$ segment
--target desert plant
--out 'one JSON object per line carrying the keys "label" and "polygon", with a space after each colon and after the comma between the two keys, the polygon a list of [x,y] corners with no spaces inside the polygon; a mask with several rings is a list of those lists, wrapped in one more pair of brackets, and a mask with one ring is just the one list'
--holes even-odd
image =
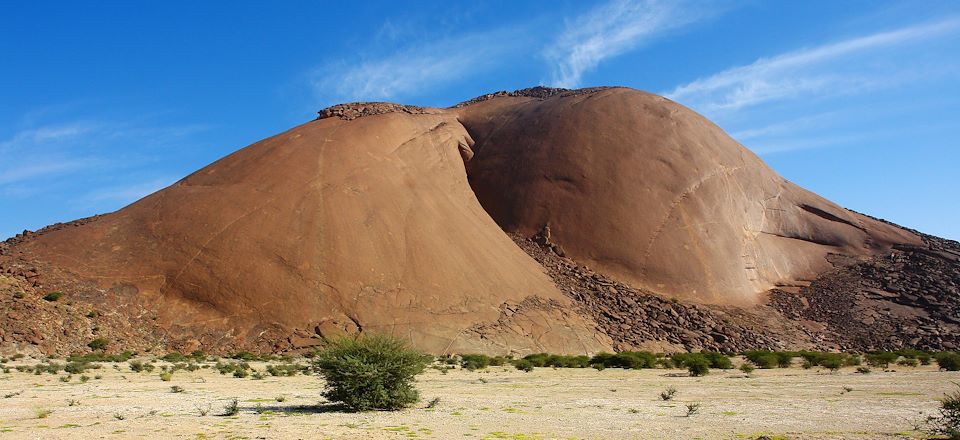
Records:
{"label": "desert plant", "polygon": [[733,368],[733,365],[729,357],[721,353],[717,352],[711,352],[709,351],[700,353],[705,357],[709,364],[709,368],[724,369],[724,370]]}
{"label": "desert plant", "polygon": [[951,371],[960,371],[960,354],[952,352],[943,352],[937,354],[935,358],[940,370]]}
{"label": "desert plant", "polygon": [[145,369],[144,365],[145,365],[142,361],[136,360],[135,360],[127,362],[131,371],[136,372],[143,372]]}
{"label": "desert plant", "polygon": [[59,291],[52,291],[54,292],[50,292],[43,297],[43,299],[47,301],[52,302],[59,300],[63,295],[63,292]]}
{"label": "desert plant", "polygon": [[34,409],[34,413],[36,418],[41,419],[47,418],[51,413],[52,415],[53,410],[38,407]]}
{"label": "desert plant", "polygon": [[526,372],[530,372],[534,370],[534,365],[531,361],[524,359],[515,360],[513,364],[516,369]]}
{"label": "desert plant", "polygon": [[182,393],[186,390],[184,388],[178,385],[174,385],[170,387],[171,393]]}
{"label": "desert plant", "polygon": [[660,396],[661,400],[665,401],[669,401],[673,398],[677,391],[678,390],[674,387],[668,387],[668,388],[660,392]]}
{"label": "desert plant", "polygon": [[74,406],[78,406],[80,405],[80,401],[75,399],[71,399],[69,400],[68,401],[68,406],[72,407]]}
{"label": "desert plant", "polygon": [[694,358],[685,362],[685,365],[690,375],[696,377],[705,375],[709,373],[709,363],[706,359],[702,358]]}
{"label": "desert plant", "polygon": [[356,338],[344,337],[330,341],[329,345],[316,357],[314,363],[315,369],[326,381],[325,397],[332,401],[342,403],[352,411],[381,410],[395,410],[407,407],[418,401],[419,395],[413,384],[416,376],[423,372],[427,365],[429,357],[411,347],[403,340],[385,335],[361,336]]}
{"label": "desert plant", "polygon": [[685,405],[687,410],[686,417],[690,417],[698,413],[701,406],[701,403],[697,402],[692,402]]}
{"label": "desert plant", "polygon": [[872,372],[872,370],[868,367],[861,367],[863,366],[856,368],[856,372],[860,374],[868,374]]}
{"label": "desert plant", "polygon": [[109,341],[104,338],[96,338],[92,340],[86,345],[92,350],[95,351],[103,351],[107,346]]}
{"label": "desert plant", "polygon": [[159,376],[162,381],[165,381],[169,382],[172,378],[172,373],[168,371],[164,371],[166,372],[161,372]]}
{"label": "desert plant", "polygon": [[749,375],[753,372],[755,368],[752,364],[748,363],[742,363],[739,369],[744,373]]}
{"label": "desert plant", "polygon": [[491,357],[483,354],[465,354],[461,356],[461,366],[470,371],[487,368],[490,364]]}
{"label": "desert plant", "polygon": [[233,399],[232,401],[225,406],[224,411],[220,416],[233,416],[239,414],[239,405],[237,399]]}
{"label": "desert plant", "polygon": [[953,440],[960,440],[960,388],[952,393],[946,395],[940,401],[941,405],[938,416],[932,416],[928,417],[927,421],[930,433],[936,435],[941,435]]}
{"label": "desert plant", "polygon": [[435,407],[439,404],[440,400],[440,398],[438,397],[434,397],[436,398],[431,399],[425,407],[426,409],[430,409]]}
{"label": "desert plant", "polygon": [[279,395],[275,397],[275,401],[281,403],[286,401],[287,397],[283,395]]}
{"label": "desert plant", "polygon": [[197,410],[200,417],[205,416],[210,412],[211,408],[209,404],[206,406],[195,405],[196,410]]}
{"label": "desert plant", "polygon": [[866,360],[869,366],[881,368],[887,368],[889,364],[894,362],[898,359],[899,355],[895,353],[891,352],[873,352],[866,355]]}
{"label": "desert plant", "polygon": [[764,350],[754,350],[752,351],[743,352],[743,356],[757,367],[757,368],[766,369],[774,368],[778,366],[778,356],[772,352]]}
{"label": "desert plant", "polygon": [[919,363],[917,359],[913,358],[903,358],[897,361],[897,365],[901,366],[910,367],[917,367]]}
{"label": "desert plant", "polygon": [[843,356],[837,355],[823,357],[818,364],[832,371],[833,372],[837,371],[844,366],[844,360]]}
{"label": "desert plant", "polygon": [[79,379],[81,383],[86,383],[88,380],[89,382],[90,377],[85,375],[81,375],[79,378]]}

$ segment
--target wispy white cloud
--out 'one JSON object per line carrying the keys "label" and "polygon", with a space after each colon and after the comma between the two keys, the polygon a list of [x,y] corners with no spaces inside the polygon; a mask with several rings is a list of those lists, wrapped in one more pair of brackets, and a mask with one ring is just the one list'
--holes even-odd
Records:
{"label": "wispy white cloud", "polygon": [[111,204],[109,205],[131,203],[170,185],[176,181],[178,177],[168,176],[153,178],[143,182],[99,188],[84,195],[79,198],[79,203],[88,205]]}
{"label": "wispy white cloud", "polygon": [[638,48],[665,34],[715,14],[718,8],[715,4],[708,8],[706,4],[680,1],[644,0],[613,0],[591,10],[587,13],[568,22],[565,29],[544,52],[553,67],[551,84],[560,87],[573,88],[581,84],[583,74],[596,68],[603,60],[617,56]]}
{"label": "wispy white cloud", "polygon": [[503,28],[413,44],[399,49],[382,57],[372,57],[368,59],[344,60],[326,64],[310,72],[308,79],[317,98],[326,103],[349,101],[365,101],[388,100],[422,91],[460,79],[468,75],[476,75],[498,64],[501,58],[511,53],[518,48],[524,38],[522,33],[514,29]]}
{"label": "wispy white cloud", "polygon": [[915,74],[909,66],[883,63],[877,68],[860,56],[927,41],[960,31],[960,17],[945,20],[913,26],[887,32],[883,32],[783,54],[770,58],[762,58],[749,65],[732,68],[678,87],[664,94],[668,97],[706,113],[735,110],[768,102],[801,96],[810,97],[822,95],[851,94],[895,83]]}

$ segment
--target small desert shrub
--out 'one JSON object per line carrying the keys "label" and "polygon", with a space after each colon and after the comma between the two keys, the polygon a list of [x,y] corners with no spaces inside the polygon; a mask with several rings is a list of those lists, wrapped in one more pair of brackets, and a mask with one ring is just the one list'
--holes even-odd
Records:
{"label": "small desert shrub", "polygon": [[145,365],[142,361],[136,360],[135,360],[127,362],[131,371],[136,372],[143,372],[145,369]]}
{"label": "small desert shrub", "polygon": [[386,335],[361,336],[356,338],[344,337],[330,341],[329,346],[316,356],[314,363],[315,369],[327,381],[324,396],[331,401],[343,403],[348,409],[356,411],[377,410],[396,410],[410,406],[419,399],[419,395],[413,384],[415,378],[426,368],[429,358],[419,351],[412,349],[405,341]]}
{"label": "small desert shrub", "polygon": [[930,416],[927,420],[931,434],[945,436],[952,440],[960,440],[960,389],[950,394],[945,395],[940,401],[941,405],[938,416]]}
{"label": "small desert shrub", "polygon": [[34,411],[35,417],[39,419],[43,419],[48,417],[53,411],[49,409],[43,408],[35,408]]}
{"label": "small desert shrub", "polygon": [[426,409],[430,409],[435,407],[439,404],[441,399],[438,397],[434,397],[436,398],[431,399],[425,407]]}
{"label": "small desert shrub", "polygon": [[935,358],[940,370],[951,371],[960,371],[960,354],[952,352],[943,352],[937,354]]}
{"label": "small desert shrub", "polygon": [[778,356],[772,352],[764,350],[754,350],[745,352],[743,356],[757,367],[763,369],[768,369],[778,367]]}
{"label": "small desert shrub", "polygon": [[749,375],[753,372],[755,368],[752,364],[748,363],[742,363],[739,369],[744,373]]}
{"label": "small desert shrub", "polygon": [[62,375],[59,379],[61,383],[62,382],[67,383],[71,381],[72,377],[73,376],[67,375],[63,376]]}
{"label": "small desert shrub", "polygon": [[519,370],[526,372],[530,372],[534,370],[535,366],[531,361],[525,359],[521,359],[513,362],[514,367]]}
{"label": "small desert shrub", "polygon": [[503,366],[509,363],[511,359],[507,357],[503,356],[495,356],[491,358],[490,359],[490,366]]}
{"label": "small desert shrub", "polygon": [[668,387],[668,388],[660,392],[660,396],[661,400],[665,401],[669,401],[673,398],[677,391],[675,387]]}
{"label": "small desert shrub", "polygon": [[872,372],[872,371],[869,367],[865,367],[861,366],[856,369],[856,372],[860,374],[868,374]]}
{"label": "small desert shrub", "polygon": [[52,302],[59,300],[63,295],[63,292],[59,291],[52,291],[54,292],[50,292],[43,297],[43,299],[47,301]]}
{"label": "small desert shrub", "polygon": [[166,381],[169,382],[172,378],[172,373],[170,372],[161,372],[159,376],[162,381]]}
{"label": "small desert shrub", "polygon": [[233,416],[239,414],[239,405],[237,399],[233,399],[230,403],[225,406],[224,411],[220,416]]}
{"label": "small desert shrub", "polygon": [[294,364],[284,363],[285,364],[273,365],[268,365],[266,368],[267,373],[273,376],[295,376],[299,371],[304,371],[307,367],[298,364]]}
{"label": "small desert shrub", "polygon": [[894,362],[898,359],[899,355],[895,353],[891,352],[874,352],[866,354],[866,360],[869,366],[874,367],[883,368],[887,368],[889,364]]}
{"label": "small desert shrub", "polygon": [[88,354],[75,354],[67,357],[67,360],[71,362],[82,362],[86,363],[95,362],[125,362],[131,359],[135,354],[129,351],[124,351],[123,353],[110,355],[105,354],[101,352],[90,353]]}
{"label": "small desert shrub", "polygon": [[687,412],[685,416],[690,417],[699,412],[701,405],[701,403],[697,402],[694,402],[686,404]]}
{"label": "small desert shrub", "polygon": [[178,385],[174,385],[170,387],[171,393],[182,393],[186,390],[184,388]]}
{"label": "small desert shrub", "polygon": [[472,371],[487,368],[490,364],[491,359],[489,356],[482,354],[465,354],[461,356],[461,366],[466,369]]}
{"label": "small desert shrub", "polygon": [[170,352],[163,356],[161,359],[168,362],[175,363],[181,362],[185,362],[190,359],[186,356],[178,352]]}
{"label": "small desert shrub", "polygon": [[717,352],[711,352],[702,352],[702,355],[706,358],[709,363],[709,368],[724,369],[724,370],[733,368],[733,365],[729,357],[721,353]]}
{"label": "small desert shrub", "polygon": [[840,355],[834,355],[829,355],[821,358],[818,364],[832,371],[837,371],[844,366],[844,357]]}
{"label": "small desert shrub", "polygon": [[917,367],[919,363],[917,359],[913,358],[903,358],[897,361],[897,365],[908,367]]}
{"label": "small desert shrub", "polygon": [[251,379],[254,380],[263,380],[266,376],[263,372],[259,371],[255,371],[255,372],[251,374]]}
{"label": "small desert shrub", "polygon": [[238,369],[234,370],[233,375],[236,378],[245,378],[249,376],[249,373],[247,369]]}
{"label": "small desert shrub", "polygon": [[678,353],[671,356],[674,364],[678,367],[687,369],[691,376],[702,376],[708,374],[711,363],[707,356],[701,353]]}
{"label": "small desert shrub", "polygon": [[85,383],[90,380],[90,377],[85,375],[81,375],[79,378],[79,379],[81,383]]}
{"label": "small desert shrub", "polygon": [[87,345],[91,350],[96,351],[103,351],[108,344],[108,340],[103,338],[96,338],[89,342]]}
{"label": "small desert shrub", "polygon": [[88,363],[84,362],[70,362],[64,366],[64,372],[71,374],[80,374],[84,373],[87,369],[92,367]]}

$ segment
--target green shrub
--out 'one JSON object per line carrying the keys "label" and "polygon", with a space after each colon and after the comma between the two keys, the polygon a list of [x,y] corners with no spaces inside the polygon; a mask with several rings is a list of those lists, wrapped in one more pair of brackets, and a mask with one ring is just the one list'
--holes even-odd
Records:
{"label": "green shrub", "polygon": [[159,376],[162,381],[170,381],[172,378],[172,373],[170,372],[161,372]]}
{"label": "green shrub", "polygon": [[43,299],[47,301],[52,302],[59,300],[63,295],[63,292],[59,291],[52,291],[54,292],[50,292],[43,297]]}
{"label": "green shrub", "polygon": [[754,366],[750,363],[742,363],[739,369],[744,373],[749,375],[750,374],[754,371]]}
{"label": "green shrub", "polygon": [[883,368],[887,368],[889,364],[894,362],[898,359],[899,355],[895,353],[891,352],[874,352],[866,354],[866,360],[869,366]]}
{"label": "green shrub", "polygon": [[832,371],[836,371],[842,368],[845,364],[845,356],[841,354],[832,353],[828,353],[819,359],[818,365],[822,366]]}
{"label": "green shrub", "polygon": [[778,366],[779,362],[777,355],[772,352],[764,350],[755,350],[746,352],[742,355],[757,367],[763,369],[770,369]]}
{"label": "green shrub", "polygon": [[873,371],[870,368],[861,366],[857,368],[856,372],[860,374],[869,374]]}
{"label": "green shrub", "polygon": [[705,357],[709,364],[709,368],[724,369],[724,370],[733,368],[733,365],[729,357],[721,353],[717,352],[702,352],[702,355]]}
{"label": "green shrub", "polygon": [[960,354],[952,352],[943,352],[937,354],[935,358],[940,370],[951,371],[960,371]]}
{"label": "green shrub", "polygon": [[482,354],[466,354],[461,356],[461,366],[466,369],[472,371],[487,368],[490,364],[491,359],[489,356]]}
{"label": "green shrub", "polygon": [[913,358],[903,358],[897,361],[897,365],[908,367],[917,367],[919,363],[917,359]]}
{"label": "green shrub", "polygon": [[325,397],[331,401],[343,403],[348,409],[355,411],[378,410],[395,410],[407,407],[418,401],[419,395],[413,385],[415,377],[427,367],[429,357],[413,349],[405,341],[385,335],[362,336],[356,338],[344,337],[330,341],[330,345],[316,356],[314,363],[315,368],[326,381]]}
{"label": "green shrub", "polygon": [[930,416],[927,421],[931,429],[929,429],[931,434],[945,437],[952,440],[960,440],[960,389],[950,394],[945,395],[940,401],[941,405],[938,416]]}
{"label": "green shrub", "polygon": [[576,360],[571,360],[579,367],[583,367],[600,364],[607,368],[641,369],[650,368],[655,368],[657,364],[657,357],[651,353],[645,352],[624,351],[615,354],[605,353],[599,353],[589,359],[585,357],[576,357]]}
{"label": "green shrub", "polygon": [[510,360],[506,357],[502,356],[495,356],[491,358],[490,359],[490,366],[502,366],[508,364]]}
{"label": "green shrub", "polygon": [[530,372],[534,370],[535,366],[531,361],[524,359],[514,360],[513,364],[516,369],[526,372]]}
{"label": "green shrub", "polygon": [[173,363],[181,362],[185,362],[190,359],[186,356],[178,352],[170,352],[160,358],[165,361]]}
{"label": "green shrub", "polygon": [[64,366],[64,371],[70,374],[80,374],[84,373],[87,369],[92,367],[88,363],[82,362],[70,362]]}
{"label": "green shrub", "polygon": [[103,351],[108,344],[108,340],[101,338],[96,338],[89,342],[87,345],[91,350],[96,351]]}

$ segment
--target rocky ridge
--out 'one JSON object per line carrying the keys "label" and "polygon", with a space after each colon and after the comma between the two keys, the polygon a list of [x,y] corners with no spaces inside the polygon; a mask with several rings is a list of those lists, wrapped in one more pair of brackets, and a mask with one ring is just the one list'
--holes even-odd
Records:
{"label": "rocky ridge", "polygon": [[564,257],[563,249],[550,241],[548,227],[536,235],[528,238],[518,234],[510,234],[514,242],[545,268],[560,290],[577,303],[581,312],[593,317],[600,327],[614,342],[614,347],[619,350],[642,349],[657,351],[710,350],[733,352],[759,348],[780,349],[786,347],[813,346],[818,336],[799,326],[785,326],[775,321],[769,322],[754,314],[731,308],[684,303],[618,282]]}

